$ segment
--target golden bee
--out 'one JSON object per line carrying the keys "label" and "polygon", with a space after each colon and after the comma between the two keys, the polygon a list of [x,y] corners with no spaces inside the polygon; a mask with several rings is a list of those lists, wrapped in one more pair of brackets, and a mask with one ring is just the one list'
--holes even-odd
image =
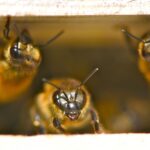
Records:
{"label": "golden bee", "polygon": [[92,123],[93,127],[95,133],[100,133],[102,132],[102,128],[100,124],[98,115],[92,104],[91,98],[90,94],[84,85],[87,81],[94,73],[98,71],[98,67],[91,72],[83,82],[81,82],[75,79],[71,78],[61,78],[49,80],[45,79],[42,80],[45,82],[43,93],[42,91],[36,98],[35,101],[35,105],[32,107],[31,112],[31,119],[34,126],[37,129],[43,133],[70,133],[79,129],[85,126],[90,123]]}
{"label": "golden bee", "polygon": [[[128,32],[127,30],[123,29],[122,28],[122,32],[125,33],[126,37],[129,37],[134,39],[140,42],[139,43],[137,50],[138,58],[138,65],[139,69],[142,73],[147,81],[150,82],[150,33],[145,34],[142,38],[137,37],[134,35]],[[127,41],[129,42],[128,38]],[[133,46],[132,49],[134,49]]]}
{"label": "golden bee", "polygon": [[[4,38],[6,41],[5,47],[0,49],[0,102],[7,102],[13,99],[14,99],[26,90],[32,82],[33,79],[36,73],[41,62],[42,58],[40,51],[40,45],[38,46],[34,45],[32,40],[29,34],[25,29],[20,32],[17,28],[17,26],[13,26],[15,28],[17,36],[15,38],[11,38],[10,35],[10,30],[12,26],[10,25],[10,17],[8,17],[4,28],[3,33]],[[44,46],[50,43],[58,37],[64,32],[62,31],[55,36],[47,42]]]}

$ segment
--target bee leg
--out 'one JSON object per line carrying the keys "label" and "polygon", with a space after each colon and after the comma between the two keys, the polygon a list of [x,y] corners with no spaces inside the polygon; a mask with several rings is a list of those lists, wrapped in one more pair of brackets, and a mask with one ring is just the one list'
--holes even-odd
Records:
{"label": "bee leg", "polygon": [[10,16],[8,16],[7,19],[3,32],[3,35],[8,41],[10,37],[9,38],[10,26]]}
{"label": "bee leg", "polygon": [[102,131],[102,127],[100,125],[99,116],[98,118],[97,112],[93,109],[90,110],[91,118],[92,122],[95,133],[100,133],[104,132]]}
{"label": "bee leg", "polygon": [[41,124],[42,125],[38,126],[37,133],[42,134],[46,134],[46,132],[45,127]]}
{"label": "bee leg", "polygon": [[36,115],[34,119],[33,124],[34,125],[36,129],[36,133],[41,134],[46,134],[46,130],[40,119],[39,115]]}
{"label": "bee leg", "polygon": [[58,129],[59,131],[64,132],[66,131],[64,129],[61,125],[61,123],[59,119],[58,118],[54,118],[53,121],[53,123],[54,127]]}

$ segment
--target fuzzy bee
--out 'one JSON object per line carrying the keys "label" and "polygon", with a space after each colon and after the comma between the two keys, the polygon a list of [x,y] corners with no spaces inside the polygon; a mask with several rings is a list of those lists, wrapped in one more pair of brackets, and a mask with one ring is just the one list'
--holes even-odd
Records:
{"label": "fuzzy bee", "polygon": [[[32,81],[36,73],[41,62],[42,58],[40,51],[40,46],[38,46],[34,45],[32,40],[29,34],[25,29],[20,32],[15,24],[13,26],[16,32],[16,37],[14,38],[10,37],[10,30],[12,27],[10,24],[10,17],[8,17],[3,31],[3,35],[6,42],[5,47],[0,49],[0,102],[6,102],[16,98],[18,96],[28,88]],[[63,31],[61,31],[44,45],[41,46],[41,47],[49,44],[63,33]]]}
{"label": "fuzzy bee", "polygon": [[92,123],[93,127],[95,133],[100,133],[102,132],[102,128],[100,125],[99,118],[96,111],[93,106],[92,103],[90,94],[84,85],[87,81],[94,73],[98,71],[98,67],[90,73],[86,79],[82,82],[72,78],[61,78],[51,80],[43,79],[44,83],[45,81],[44,87],[44,91],[39,94],[38,95],[35,100],[35,105],[32,107],[31,112],[31,116],[33,125],[42,133],[71,133],[78,130],[83,127],[90,123]]}
{"label": "fuzzy bee", "polygon": [[134,49],[134,47],[132,46],[128,37],[132,38],[138,41],[139,41],[139,42],[136,54],[138,54],[138,65],[139,69],[142,73],[147,81],[150,82],[150,33],[146,33],[142,38],[137,37],[127,31],[128,30],[122,29],[122,32],[125,33],[127,41],[131,49]]}

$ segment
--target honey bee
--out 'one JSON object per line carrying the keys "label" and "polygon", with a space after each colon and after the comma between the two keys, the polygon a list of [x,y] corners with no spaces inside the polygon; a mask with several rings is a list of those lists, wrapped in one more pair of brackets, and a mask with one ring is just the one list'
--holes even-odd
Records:
{"label": "honey bee", "polygon": [[13,99],[14,99],[26,90],[32,82],[33,79],[37,71],[42,59],[40,48],[46,46],[60,36],[63,32],[63,31],[60,32],[47,42],[46,44],[37,46],[33,44],[33,42],[28,32],[24,29],[23,31],[19,32],[19,31],[15,25],[15,23],[13,27],[15,28],[17,36],[14,38],[10,38],[10,28],[11,30],[10,21],[10,17],[8,17],[4,28],[3,33],[4,38],[6,41],[5,47],[0,49],[0,102],[7,102]]}
{"label": "honey bee", "polygon": [[[139,41],[138,48],[137,47],[138,61],[138,65],[139,69],[144,76],[147,81],[150,82],[150,33],[145,34],[142,38],[137,37],[134,35],[128,32],[127,30],[123,29],[122,28],[122,32],[125,33],[126,37],[129,37],[134,39],[138,41]],[[127,41],[129,42],[128,38]],[[133,47],[132,48],[133,50]]]}
{"label": "honey bee", "polygon": [[44,91],[39,94],[38,95],[35,100],[35,105],[32,107],[31,112],[31,118],[33,125],[37,129],[42,133],[70,133],[73,131],[77,132],[76,131],[90,123],[94,124],[93,125],[94,131],[96,133],[102,133],[102,128],[100,124],[98,115],[92,104],[90,94],[84,85],[92,75],[96,73],[98,70],[98,68],[95,68],[87,77],[83,82],[81,82],[75,79],[71,78],[60,78],[56,79],[48,80],[44,78],[43,81],[45,82],[44,87]]}

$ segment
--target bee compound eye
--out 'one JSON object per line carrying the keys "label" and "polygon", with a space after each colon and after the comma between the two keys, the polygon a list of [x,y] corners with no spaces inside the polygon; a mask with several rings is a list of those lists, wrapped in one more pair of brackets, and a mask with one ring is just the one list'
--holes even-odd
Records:
{"label": "bee compound eye", "polygon": [[64,94],[65,93],[59,92],[61,91],[58,91],[54,92],[53,96],[53,100],[57,107],[58,106],[60,109],[65,110],[66,110],[68,106],[68,103],[66,98]]}
{"label": "bee compound eye", "polygon": [[18,49],[18,45],[16,43],[14,46],[10,48],[10,53],[12,58],[13,57],[15,59],[20,59],[22,57],[21,54],[20,50]]}
{"label": "bee compound eye", "polygon": [[78,108],[82,109],[86,102],[86,95],[84,91],[82,90],[81,89],[78,93],[78,94],[76,98],[76,103],[78,107]]}

